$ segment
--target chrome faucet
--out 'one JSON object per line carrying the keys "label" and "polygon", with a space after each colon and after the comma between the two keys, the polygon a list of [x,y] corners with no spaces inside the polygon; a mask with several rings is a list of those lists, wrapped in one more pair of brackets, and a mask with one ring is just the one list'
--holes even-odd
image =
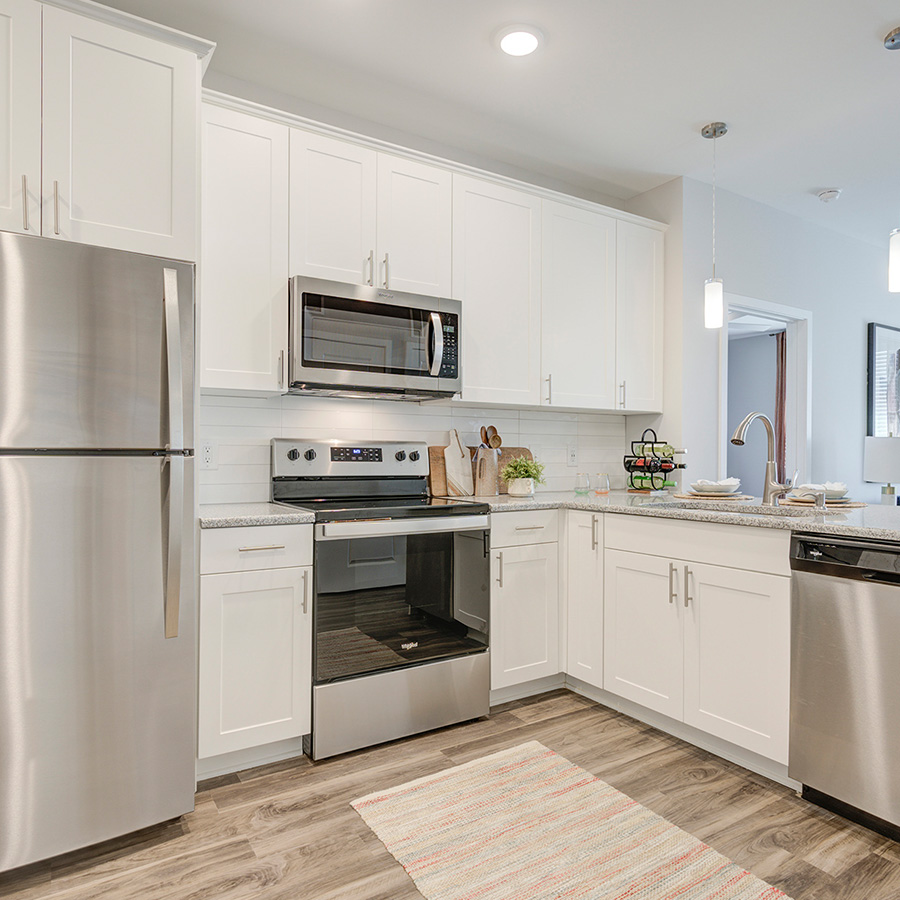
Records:
{"label": "chrome faucet", "polygon": [[767,433],[767,453],[768,457],[765,472],[765,480],[762,504],[769,506],[777,506],[777,498],[784,495],[788,491],[792,489],[797,476],[796,472],[792,483],[782,484],[776,480],[775,447],[775,437],[772,423],[767,416],[759,412],[754,412],[747,415],[736,428],[730,442],[740,447],[744,444],[747,430],[752,421],[758,418],[763,422]]}

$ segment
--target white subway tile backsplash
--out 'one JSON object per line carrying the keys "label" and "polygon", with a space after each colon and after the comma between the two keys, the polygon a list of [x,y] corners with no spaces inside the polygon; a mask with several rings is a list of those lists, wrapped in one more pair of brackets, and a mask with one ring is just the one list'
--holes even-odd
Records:
{"label": "white subway tile backsplash", "polygon": [[[540,490],[573,490],[575,473],[607,471],[615,488],[625,486],[621,460],[626,448],[624,416],[539,410],[524,410],[429,403],[420,404],[374,400],[286,396],[267,398],[202,395],[198,416],[198,447],[205,439],[217,442],[218,469],[198,472],[200,503],[264,501],[269,497],[269,464],[270,440],[274,437],[329,439],[418,440],[433,445],[447,444],[449,428],[457,428],[464,443],[476,446],[480,441],[480,426],[494,424],[507,447],[526,446],[545,466],[546,483]],[[568,446],[577,447],[577,467],[568,467]]]}

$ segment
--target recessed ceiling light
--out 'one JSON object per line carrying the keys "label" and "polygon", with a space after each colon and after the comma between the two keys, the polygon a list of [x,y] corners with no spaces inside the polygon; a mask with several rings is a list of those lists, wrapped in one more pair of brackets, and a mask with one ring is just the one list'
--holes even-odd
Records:
{"label": "recessed ceiling light", "polygon": [[542,32],[530,25],[517,24],[508,26],[497,32],[495,38],[501,50],[511,56],[524,56],[534,52],[539,46],[543,37]]}
{"label": "recessed ceiling light", "polygon": [[827,203],[835,200],[839,198],[843,190],[839,188],[829,188],[827,189],[819,190],[816,195],[822,202]]}

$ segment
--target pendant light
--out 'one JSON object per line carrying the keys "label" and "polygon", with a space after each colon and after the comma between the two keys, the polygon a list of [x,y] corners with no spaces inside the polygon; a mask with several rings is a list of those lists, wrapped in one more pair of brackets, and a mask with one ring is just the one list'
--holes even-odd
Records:
{"label": "pendant light", "polygon": [[713,140],[712,219],[712,277],[706,280],[704,290],[704,324],[707,329],[718,329],[723,327],[724,321],[724,295],[722,278],[716,278],[716,181],[717,177],[716,160],[716,140],[727,133],[727,125],[722,122],[713,122],[704,126],[701,130],[702,137]]}
{"label": "pendant light", "polygon": [[[900,228],[896,228],[890,233],[889,246],[888,291],[892,293],[900,293]],[[891,30],[884,38],[884,47],[889,50],[900,50],[900,26]]]}

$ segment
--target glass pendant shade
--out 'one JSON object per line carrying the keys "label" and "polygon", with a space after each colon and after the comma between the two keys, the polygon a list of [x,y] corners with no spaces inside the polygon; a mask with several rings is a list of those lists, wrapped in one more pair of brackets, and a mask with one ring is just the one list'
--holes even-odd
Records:
{"label": "glass pendant shade", "polygon": [[709,329],[723,328],[724,318],[724,301],[723,282],[721,278],[711,278],[706,280],[704,291],[704,319],[705,327]]}
{"label": "glass pendant shade", "polygon": [[889,246],[889,257],[888,290],[892,293],[900,293],[900,227],[891,232]]}

